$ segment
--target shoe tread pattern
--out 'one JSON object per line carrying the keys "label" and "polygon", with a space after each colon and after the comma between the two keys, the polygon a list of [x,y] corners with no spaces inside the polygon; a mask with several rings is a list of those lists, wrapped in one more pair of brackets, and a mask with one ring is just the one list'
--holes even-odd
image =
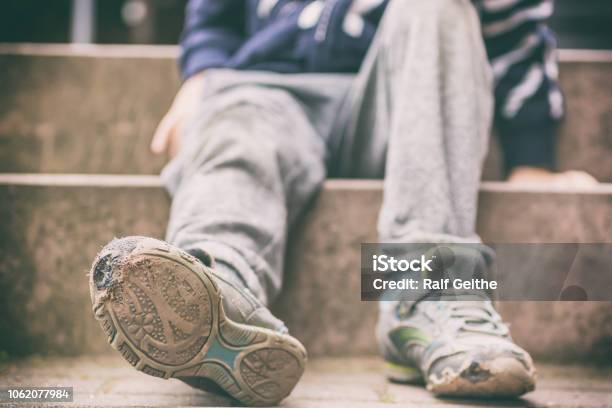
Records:
{"label": "shoe tread pattern", "polygon": [[[165,245],[159,248],[142,248],[134,253],[115,275],[116,283],[106,301],[95,309],[95,314],[110,342],[132,366],[149,375],[163,378],[192,376],[210,378],[241,403],[253,405],[273,405],[289,394],[303,373],[306,357],[305,349],[292,337],[265,329],[234,323],[225,317],[218,289],[208,271],[192,257],[173,247]],[[236,354],[233,365],[226,362],[207,359],[208,350],[215,341]]]}

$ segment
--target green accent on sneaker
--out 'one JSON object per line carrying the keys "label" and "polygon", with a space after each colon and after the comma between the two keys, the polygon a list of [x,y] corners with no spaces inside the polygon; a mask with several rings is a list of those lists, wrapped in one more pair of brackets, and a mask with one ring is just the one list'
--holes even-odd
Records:
{"label": "green accent on sneaker", "polygon": [[396,348],[401,349],[407,344],[411,342],[417,342],[421,344],[426,345],[431,341],[429,337],[426,333],[419,329],[414,327],[399,327],[389,333],[389,336]]}
{"label": "green accent on sneaker", "polygon": [[390,362],[386,362],[386,374],[389,379],[393,381],[405,383],[414,383],[418,381],[422,381],[422,376],[420,370],[414,367],[394,363]]}
{"label": "green accent on sneaker", "polygon": [[[422,301],[414,304],[409,314],[399,315],[397,308],[384,310],[379,321],[379,332],[382,337],[383,355],[390,361],[419,369],[428,390],[437,395],[457,397],[516,397],[535,389],[535,369],[528,353],[512,342],[508,329],[488,299],[460,300],[444,300]],[[403,383],[410,372],[396,366],[388,366],[387,378]]]}
{"label": "green accent on sneaker", "polygon": [[386,362],[387,368],[401,372],[408,375],[417,374],[421,375],[420,374],[419,370],[413,367],[408,366],[394,363],[390,362]]}

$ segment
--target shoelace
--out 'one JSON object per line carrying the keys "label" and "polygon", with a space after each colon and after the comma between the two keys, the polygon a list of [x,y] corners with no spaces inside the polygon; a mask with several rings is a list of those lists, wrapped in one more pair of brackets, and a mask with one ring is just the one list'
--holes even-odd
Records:
{"label": "shoelace", "polygon": [[451,318],[462,320],[461,331],[496,335],[500,336],[504,336],[509,333],[509,329],[502,321],[500,317],[492,307],[488,301],[452,301],[447,304]]}

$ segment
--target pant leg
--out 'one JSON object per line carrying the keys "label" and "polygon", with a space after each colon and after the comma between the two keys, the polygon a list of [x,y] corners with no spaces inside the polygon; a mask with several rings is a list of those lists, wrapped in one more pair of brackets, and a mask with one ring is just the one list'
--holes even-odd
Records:
{"label": "pant leg", "polygon": [[379,218],[378,229],[381,242],[456,242],[478,240],[475,231],[477,200],[482,164],[486,151],[492,112],[492,83],[476,10],[469,0],[391,0],[383,17],[377,35],[343,109],[348,118],[340,149],[338,175],[346,177],[384,177],[384,198]]}
{"label": "pant leg", "polygon": [[[316,132],[299,102],[288,91],[237,81],[235,85],[215,90],[202,101],[202,113],[183,136],[184,145],[179,154],[162,175],[173,198],[167,237],[168,241],[186,250],[202,250],[212,255],[216,260],[235,269],[253,293],[265,304],[276,295],[281,285],[288,223],[319,187],[325,176],[325,142]],[[214,83],[216,75],[211,71],[207,81],[208,90],[218,88]]]}

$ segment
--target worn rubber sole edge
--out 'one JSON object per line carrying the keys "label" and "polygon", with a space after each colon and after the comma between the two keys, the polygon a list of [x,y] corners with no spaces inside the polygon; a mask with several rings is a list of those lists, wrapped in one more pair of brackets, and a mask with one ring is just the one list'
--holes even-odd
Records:
{"label": "worn rubber sole edge", "polygon": [[436,395],[442,397],[479,397],[483,398],[496,397],[518,397],[535,389],[536,372],[528,370],[516,359],[507,357],[499,357],[487,363],[484,368],[492,371],[491,376],[481,381],[470,381],[464,374],[468,368],[464,367],[457,372],[447,371],[440,377],[429,375],[427,383],[427,389]]}
{"label": "worn rubber sole edge", "polygon": [[[211,307],[212,330],[200,351],[189,361],[180,365],[168,365],[157,362],[142,351],[122,328],[110,304],[112,300],[106,300],[98,306],[94,312],[112,347],[121,353],[124,358],[139,371],[164,379],[190,376],[210,378],[214,381],[230,395],[244,404],[253,405],[272,405],[277,403],[288,395],[296,384],[293,384],[271,398],[266,398],[252,390],[250,386],[240,373],[240,364],[247,355],[262,349],[280,349],[292,355],[298,363],[298,370],[295,374],[297,382],[304,370],[307,358],[305,348],[293,337],[266,329],[237,323],[227,318],[223,310],[221,295],[207,268],[190,256],[169,246],[164,248],[138,247],[129,254],[130,259],[140,256],[155,256],[177,263],[193,273],[200,279],[208,294]],[[246,337],[252,335],[257,338],[260,333],[266,336],[264,340],[240,346],[230,345],[226,338],[228,332],[239,333]],[[220,347],[230,355],[235,355],[232,366],[226,361],[216,358],[206,358],[212,346]],[[93,293],[93,279],[89,278]],[[95,268],[100,256],[94,262]]]}

